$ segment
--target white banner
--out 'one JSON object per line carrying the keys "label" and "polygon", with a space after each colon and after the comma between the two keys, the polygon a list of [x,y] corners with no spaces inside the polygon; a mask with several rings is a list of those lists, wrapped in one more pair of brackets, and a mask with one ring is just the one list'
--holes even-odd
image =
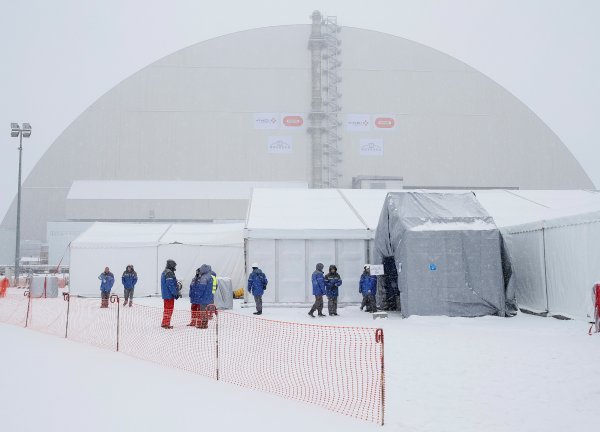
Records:
{"label": "white banner", "polygon": [[395,115],[383,114],[373,115],[373,126],[375,130],[394,130],[397,124]]}
{"label": "white banner", "polygon": [[379,265],[371,264],[370,265],[370,274],[375,276],[384,275],[384,268],[383,264],[377,264]]}
{"label": "white banner", "polygon": [[360,155],[371,156],[382,156],[384,152],[384,144],[382,138],[363,138],[365,139],[360,139],[359,144],[359,149]]}
{"label": "white banner", "polygon": [[292,138],[289,136],[272,136],[268,138],[267,152],[273,154],[291,154],[293,149],[292,144]]}
{"label": "white banner", "polygon": [[279,117],[279,113],[254,113],[254,129],[278,129],[280,124]]}
{"label": "white banner", "polygon": [[304,114],[296,113],[281,113],[281,125],[283,129],[305,129],[305,118]]}
{"label": "white banner", "polygon": [[354,132],[365,131],[369,131],[371,126],[371,119],[369,114],[347,114],[346,119],[346,130]]}

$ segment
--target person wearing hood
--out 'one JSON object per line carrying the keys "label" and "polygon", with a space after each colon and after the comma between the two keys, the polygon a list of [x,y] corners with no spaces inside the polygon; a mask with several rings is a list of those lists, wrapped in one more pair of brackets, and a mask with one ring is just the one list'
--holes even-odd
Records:
{"label": "person wearing hood", "polygon": [[267,287],[268,281],[266,276],[259,267],[257,263],[252,263],[252,271],[249,276],[248,281],[248,292],[254,296],[256,307],[256,312],[253,313],[256,315],[262,315],[262,297]]}
{"label": "person wearing hood", "polygon": [[364,305],[367,312],[377,312],[376,302],[375,298],[377,286],[377,276],[370,275],[370,266],[367,264],[365,264],[363,272],[360,278],[359,285],[359,291],[363,296],[363,303],[361,306],[361,311]]}
{"label": "person wearing hood", "polygon": [[136,284],[138,279],[137,274],[134,269],[133,265],[129,264],[126,268],[122,275],[122,283],[124,287],[124,301],[123,306],[126,306],[129,301],[130,308],[132,305],[132,301],[134,290]]}
{"label": "person wearing hood", "polygon": [[189,326],[193,326],[204,329],[208,328],[207,305],[214,303],[213,288],[213,278],[211,266],[204,263],[201,267],[196,270],[196,275],[193,279],[190,285],[190,297],[192,316]]}
{"label": "person wearing hood", "polygon": [[161,327],[167,329],[172,329],[173,327],[170,323],[173,312],[175,300],[181,297],[180,291],[178,288],[178,282],[175,275],[176,263],[174,260],[170,259],[166,263],[166,267],[161,276],[161,292],[164,304],[163,320],[162,321]]}
{"label": "person wearing hood", "polygon": [[323,270],[324,266],[322,263],[318,263],[315,270],[312,275],[312,284],[313,294],[315,297],[315,301],[308,314],[314,318],[314,312],[317,311],[320,318],[326,316],[322,313],[323,305],[323,295],[325,295],[325,286]]}
{"label": "person wearing hood", "polygon": [[108,308],[109,299],[111,290],[114,283],[114,275],[110,271],[109,267],[105,267],[104,272],[99,275],[98,278],[101,282],[100,288],[101,294],[101,308]]}
{"label": "person wearing hood", "polygon": [[337,267],[333,264],[329,266],[329,272],[325,275],[324,280],[327,298],[328,300],[328,311],[330,316],[337,316],[337,302],[339,294],[339,288],[342,284],[342,280],[340,276],[337,271]]}

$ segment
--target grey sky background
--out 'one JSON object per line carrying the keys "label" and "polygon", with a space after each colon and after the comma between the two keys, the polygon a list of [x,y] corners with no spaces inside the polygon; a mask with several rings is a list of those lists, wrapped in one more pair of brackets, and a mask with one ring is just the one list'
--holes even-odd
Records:
{"label": "grey sky background", "polygon": [[384,32],[416,41],[456,57],[489,76],[525,103],[563,140],[598,188],[600,181],[600,0],[362,0],[283,1],[269,0],[208,2],[197,0],[96,0],[92,1],[70,0],[0,0],[2,13],[0,17],[0,132],[0,197],[0,219],[4,215],[17,190],[18,140],[10,137],[10,122],[30,122],[33,128],[32,138],[24,140],[24,178],[50,145],[71,122],[94,101],[121,81],[152,62],[179,49],[207,39],[242,30],[267,26],[310,23],[309,14],[316,9],[338,17],[338,24]]}

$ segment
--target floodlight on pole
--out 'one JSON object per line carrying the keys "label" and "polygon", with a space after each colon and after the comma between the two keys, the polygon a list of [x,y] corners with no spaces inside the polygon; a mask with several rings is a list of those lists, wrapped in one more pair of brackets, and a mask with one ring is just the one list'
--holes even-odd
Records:
{"label": "floodlight on pole", "polygon": [[19,137],[19,158],[18,181],[17,208],[16,233],[15,258],[15,285],[19,284],[18,283],[20,259],[20,225],[21,203],[21,182],[22,160],[22,138],[30,138],[32,129],[30,123],[23,123],[21,128],[18,123],[11,123],[11,137]]}

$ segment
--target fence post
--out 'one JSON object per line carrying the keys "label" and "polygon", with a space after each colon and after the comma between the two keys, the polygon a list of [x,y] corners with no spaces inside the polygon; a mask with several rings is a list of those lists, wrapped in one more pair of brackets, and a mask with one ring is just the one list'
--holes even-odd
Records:
{"label": "fence post", "polygon": [[383,329],[377,328],[375,334],[376,342],[381,344],[381,359],[380,357],[381,365],[381,425],[384,426],[385,402],[385,384],[384,361],[384,338]]}
{"label": "fence post", "polygon": [[116,333],[117,331],[116,340],[116,350],[118,353],[119,349],[119,335],[120,337],[119,331],[120,311],[120,305],[119,296],[116,294],[112,294],[110,297],[110,302],[113,303],[117,302],[117,320]]}
{"label": "fence post", "polygon": [[24,296],[28,297],[28,302],[26,316],[25,328],[29,327],[28,326],[28,322],[30,310],[31,299],[30,290],[25,290],[23,294]]}
{"label": "fence post", "polygon": [[65,334],[65,338],[68,338],[68,327],[69,321],[70,301],[70,294],[67,292],[63,292],[63,300],[67,301],[67,308],[66,321]]}
{"label": "fence post", "polygon": [[216,334],[216,380],[219,380],[219,314],[217,309],[215,305],[211,304],[207,306],[207,314],[213,313],[216,317],[216,324],[215,328]]}

